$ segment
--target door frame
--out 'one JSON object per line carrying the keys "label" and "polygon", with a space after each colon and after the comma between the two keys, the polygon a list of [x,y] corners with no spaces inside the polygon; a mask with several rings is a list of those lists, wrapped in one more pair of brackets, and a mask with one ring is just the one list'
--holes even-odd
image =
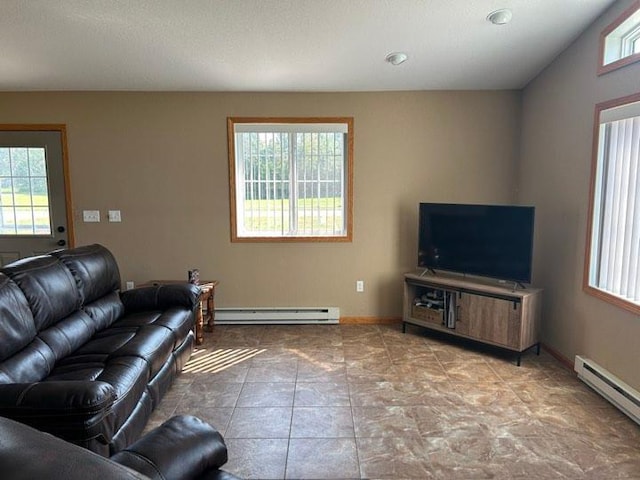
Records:
{"label": "door frame", "polygon": [[62,155],[63,179],[65,195],[65,202],[67,229],[68,247],[72,249],[75,245],[75,233],[73,219],[73,213],[71,193],[68,154],[66,128],[66,124],[0,124],[0,131],[52,131],[60,133]]}

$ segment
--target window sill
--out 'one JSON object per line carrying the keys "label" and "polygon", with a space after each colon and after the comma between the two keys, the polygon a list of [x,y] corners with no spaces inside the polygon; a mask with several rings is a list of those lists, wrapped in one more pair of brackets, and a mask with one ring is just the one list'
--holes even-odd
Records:
{"label": "window sill", "polygon": [[583,285],[583,291],[588,294],[592,296],[597,298],[617,307],[630,312],[637,315],[640,315],[640,305],[636,304],[625,299],[606,292],[602,290],[595,288],[589,285]]}

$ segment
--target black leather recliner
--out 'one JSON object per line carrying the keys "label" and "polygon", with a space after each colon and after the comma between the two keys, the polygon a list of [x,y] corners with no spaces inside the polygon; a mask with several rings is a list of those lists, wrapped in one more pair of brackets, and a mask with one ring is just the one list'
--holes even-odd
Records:
{"label": "black leather recliner", "polygon": [[227,460],[227,451],[223,439],[215,429],[195,417],[177,415],[109,459],[12,420],[0,417],[0,477],[4,480],[48,479],[55,480],[125,480],[129,479],[188,480],[232,480],[238,477],[219,469]]}
{"label": "black leather recliner", "polygon": [[151,414],[191,354],[194,341],[194,313],[199,293],[198,287],[186,283],[136,289],[120,292],[120,274],[115,258],[105,247],[95,244],[19,260],[0,269],[0,416],[9,417],[60,437],[105,456],[112,455],[137,439]]}

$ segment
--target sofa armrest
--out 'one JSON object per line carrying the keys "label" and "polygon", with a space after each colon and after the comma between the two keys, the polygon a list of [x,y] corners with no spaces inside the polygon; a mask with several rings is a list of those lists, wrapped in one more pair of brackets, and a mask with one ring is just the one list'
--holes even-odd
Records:
{"label": "sofa armrest", "polygon": [[16,480],[35,479],[58,480],[147,480],[149,479],[138,472],[131,470],[91,451],[30,427],[24,424],[5,418],[0,417],[0,475],[3,480]]}
{"label": "sofa armrest", "polygon": [[43,381],[45,382],[10,384],[0,384],[0,411],[4,413],[18,413],[26,415],[40,415],[44,413],[69,415],[75,413],[82,415],[93,414],[111,407],[116,399],[115,389],[108,383],[99,381]]}
{"label": "sofa armrest", "polygon": [[222,436],[212,427],[198,418],[191,416],[174,416],[127,448],[115,454],[111,459],[122,465],[126,466],[153,479],[163,479],[167,478],[182,479],[196,479],[210,472],[214,472],[227,461],[227,450]]}
{"label": "sofa armrest", "polygon": [[159,310],[165,310],[171,307],[182,307],[193,311],[198,303],[200,294],[200,290],[198,286],[187,283],[178,283],[176,284],[157,285],[146,287],[141,287],[121,292],[120,297],[127,313],[140,311]]}
{"label": "sofa armrest", "polygon": [[98,381],[46,381],[44,382],[8,384],[0,384],[0,416],[11,418],[34,427],[71,440],[84,440],[101,436],[109,440],[112,432],[105,428],[104,419],[110,414],[112,406],[116,399],[115,390],[110,384]]}

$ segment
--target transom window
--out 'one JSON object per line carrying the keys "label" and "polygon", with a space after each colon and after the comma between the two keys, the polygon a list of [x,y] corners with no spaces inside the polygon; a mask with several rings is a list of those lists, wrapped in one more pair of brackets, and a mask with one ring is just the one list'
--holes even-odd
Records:
{"label": "transom window", "polygon": [[51,235],[51,230],[45,149],[41,147],[34,148],[28,147],[0,147],[0,235]]}
{"label": "transom window", "polygon": [[585,265],[585,290],[594,295],[636,313],[640,313],[640,93],[631,96],[597,105],[594,130],[594,146],[590,205],[591,221],[587,242],[588,247]]}
{"label": "transom window", "polygon": [[602,32],[600,39],[600,61],[598,74],[603,74],[629,64],[640,60],[640,0],[635,2]]}
{"label": "transom window", "polygon": [[278,118],[260,119],[228,118],[231,220],[232,241],[350,241],[352,237],[352,152],[353,118]]}

